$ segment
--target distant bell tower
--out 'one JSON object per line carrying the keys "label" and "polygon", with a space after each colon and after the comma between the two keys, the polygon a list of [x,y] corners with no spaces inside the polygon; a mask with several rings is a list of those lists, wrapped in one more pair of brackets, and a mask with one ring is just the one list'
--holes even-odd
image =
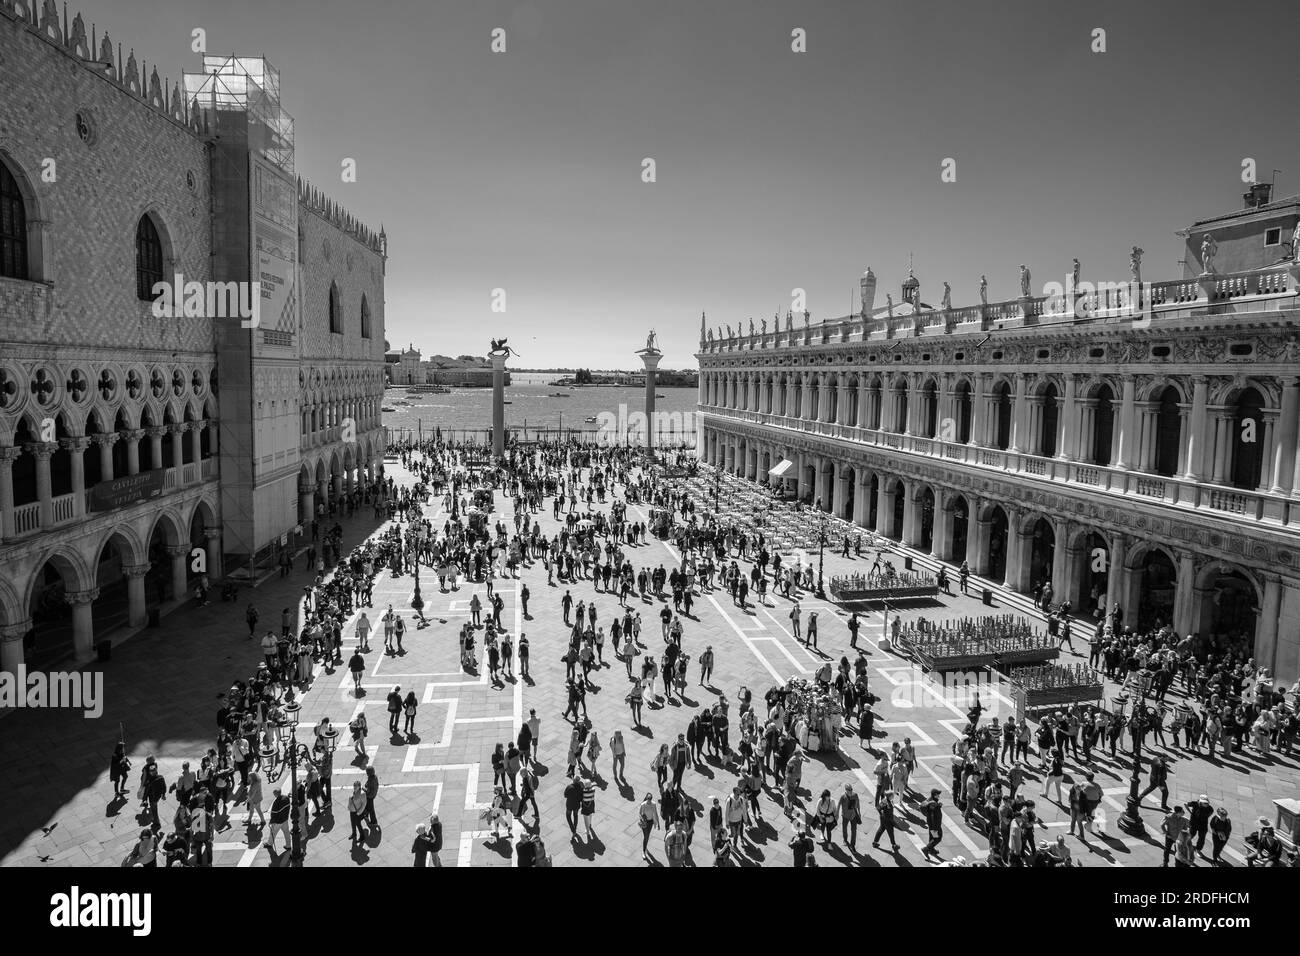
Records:
{"label": "distant bell tower", "polygon": [[911,305],[914,309],[919,308],[919,303],[917,294],[920,283],[915,277],[912,263],[912,257],[909,252],[909,264],[908,277],[903,281],[901,292],[901,297],[903,302]]}
{"label": "distant bell tower", "polygon": [[861,309],[863,318],[870,318],[873,312],[877,278],[869,266],[860,280],[860,289]]}

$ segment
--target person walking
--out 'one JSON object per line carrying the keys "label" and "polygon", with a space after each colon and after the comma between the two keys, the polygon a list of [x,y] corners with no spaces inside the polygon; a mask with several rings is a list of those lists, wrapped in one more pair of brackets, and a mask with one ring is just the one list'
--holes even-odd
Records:
{"label": "person walking", "polygon": [[923,855],[928,858],[932,855],[937,855],[937,848],[942,836],[942,804],[940,800],[940,790],[932,789],[930,793],[930,797],[922,806],[927,825],[929,839],[922,851]]}
{"label": "person walking", "polygon": [[273,791],[273,797],[270,808],[270,826],[264,847],[268,848],[273,855],[279,855],[275,845],[276,833],[282,833],[286,850],[292,850],[289,828],[289,816],[291,809],[291,800],[278,788]]}
{"label": "person walking", "polygon": [[626,747],[621,730],[615,730],[609,744],[612,757],[612,779],[622,786],[628,785],[625,777]]}
{"label": "person walking", "polygon": [[366,800],[366,821],[372,829],[380,829],[376,816],[375,804],[380,787],[380,783],[374,766],[367,766],[366,771],[366,778],[364,789]]}
{"label": "person walking", "polygon": [[893,853],[898,853],[898,845],[895,836],[895,822],[894,791],[886,789],[878,793],[875,802],[876,809],[879,819],[879,824],[872,841],[873,848],[879,848],[879,841],[882,833],[889,836]]}
{"label": "person walking", "polygon": [[858,828],[861,818],[859,797],[854,791],[851,784],[845,784],[844,792],[839,799],[838,809],[842,827],[842,835],[845,842],[855,854],[856,852],[856,841]]}
{"label": "person walking", "polygon": [[394,686],[386,698],[389,721],[389,734],[396,736],[398,732],[398,725],[403,709],[403,699],[400,693],[400,686]]}
{"label": "person walking", "polygon": [[581,812],[585,828],[587,842],[591,842],[595,836],[592,826],[592,820],[595,812],[596,786],[594,779],[590,777],[583,777],[582,785]]}
{"label": "person walking", "polygon": [[361,782],[357,781],[353,785],[353,790],[348,801],[348,809],[351,825],[351,841],[354,848],[364,841],[367,835],[364,823],[367,801]]}
{"label": "person walking", "polygon": [[647,792],[638,810],[638,819],[643,835],[643,858],[648,862],[652,860],[648,850],[649,840],[654,829],[662,829],[657,805],[651,793]]}
{"label": "person walking", "polygon": [[583,787],[580,778],[571,779],[564,791],[566,819],[570,829],[572,837],[576,840],[577,834],[578,817],[583,801]]}
{"label": "person walking", "polygon": [[249,773],[246,797],[245,799],[247,811],[244,826],[251,827],[253,813],[256,812],[259,820],[259,827],[265,828],[266,820],[262,810],[263,792],[261,777],[257,772]]}
{"label": "person walking", "polygon": [[801,640],[800,633],[800,605],[798,601],[795,601],[789,614],[789,618],[791,622],[793,636],[797,641]]}

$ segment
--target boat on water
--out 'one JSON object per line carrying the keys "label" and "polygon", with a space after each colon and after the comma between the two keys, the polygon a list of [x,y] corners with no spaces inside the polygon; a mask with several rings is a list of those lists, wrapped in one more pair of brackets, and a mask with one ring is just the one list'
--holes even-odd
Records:
{"label": "boat on water", "polygon": [[549,393],[548,397],[555,398],[567,398],[572,396],[566,392],[556,392],[554,393]]}
{"label": "boat on water", "polygon": [[384,405],[380,408],[382,412],[395,412],[396,408],[391,405]]}
{"label": "boat on water", "polygon": [[584,419],[584,423],[595,423],[599,420],[594,416],[589,416]]}
{"label": "boat on water", "polygon": [[408,388],[406,393],[409,395],[430,394],[450,394],[451,390],[449,386],[433,384],[423,384],[419,385],[414,385]]}

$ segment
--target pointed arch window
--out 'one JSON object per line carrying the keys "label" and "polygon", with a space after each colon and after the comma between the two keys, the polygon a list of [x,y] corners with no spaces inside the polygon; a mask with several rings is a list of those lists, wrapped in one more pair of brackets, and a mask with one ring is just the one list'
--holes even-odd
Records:
{"label": "pointed arch window", "polygon": [[371,315],[366,297],[363,294],[361,302],[360,322],[361,330],[361,337],[367,339],[371,339]]}
{"label": "pointed arch window", "polygon": [[330,333],[342,334],[343,328],[341,297],[336,284],[331,283],[328,302],[329,316],[329,329]]}
{"label": "pointed arch window", "polygon": [[157,297],[154,290],[156,284],[163,281],[163,252],[161,239],[155,226],[149,216],[145,215],[138,221],[136,235],[137,298],[146,301],[154,301]]}
{"label": "pointed arch window", "polygon": [[25,280],[29,278],[28,273],[26,207],[16,179],[4,164],[0,161],[0,276]]}

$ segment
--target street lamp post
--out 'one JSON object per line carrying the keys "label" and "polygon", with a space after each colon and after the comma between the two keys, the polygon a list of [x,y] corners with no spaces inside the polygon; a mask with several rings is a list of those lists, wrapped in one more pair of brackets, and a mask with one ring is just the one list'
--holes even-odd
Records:
{"label": "street lamp post", "polygon": [[[285,706],[285,717],[275,725],[278,741],[283,751],[279,766],[267,774],[270,782],[274,782],[280,775],[287,763],[290,773],[291,843],[290,862],[292,866],[300,866],[305,855],[303,847],[300,810],[295,804],[298,788],[297,768],[300,761],[307,763],[319,769],[319,764],[313,760],[307,746],[296,741],[296,733],[301,707],[296,701]],[[337,746],[338,732],[332,727],[322,735],[328,753],[332,754]],[[265,764],[275,767],[277,751],[273,749],[263,750],[261,755]]]}
{"label": "street lamp post", "polygon": [[818,571],[817,594],[818,598],[824,598],[825,594],[823,578],[824,558],[824,549],[826,542],[826,534],[825,534],[826,522],[824,511],[819,517],[819,552]]}
{"label": "street lamp post", "polygon": [[[1130,780],[1130,788],[1125,812],[1119,820],[1119,827],[1135,835],[1144,834],[1146,829],[1140,813],[1139,789],[1141,780],[1140,769],[1142,739],[1147,725],[1145,704],[1139,699],[1135,701],[1133,714],[1129,721],[1129,728],[1132,735],[1132,764]],[[1125,698],[1120,697],[1121,705]]]}

